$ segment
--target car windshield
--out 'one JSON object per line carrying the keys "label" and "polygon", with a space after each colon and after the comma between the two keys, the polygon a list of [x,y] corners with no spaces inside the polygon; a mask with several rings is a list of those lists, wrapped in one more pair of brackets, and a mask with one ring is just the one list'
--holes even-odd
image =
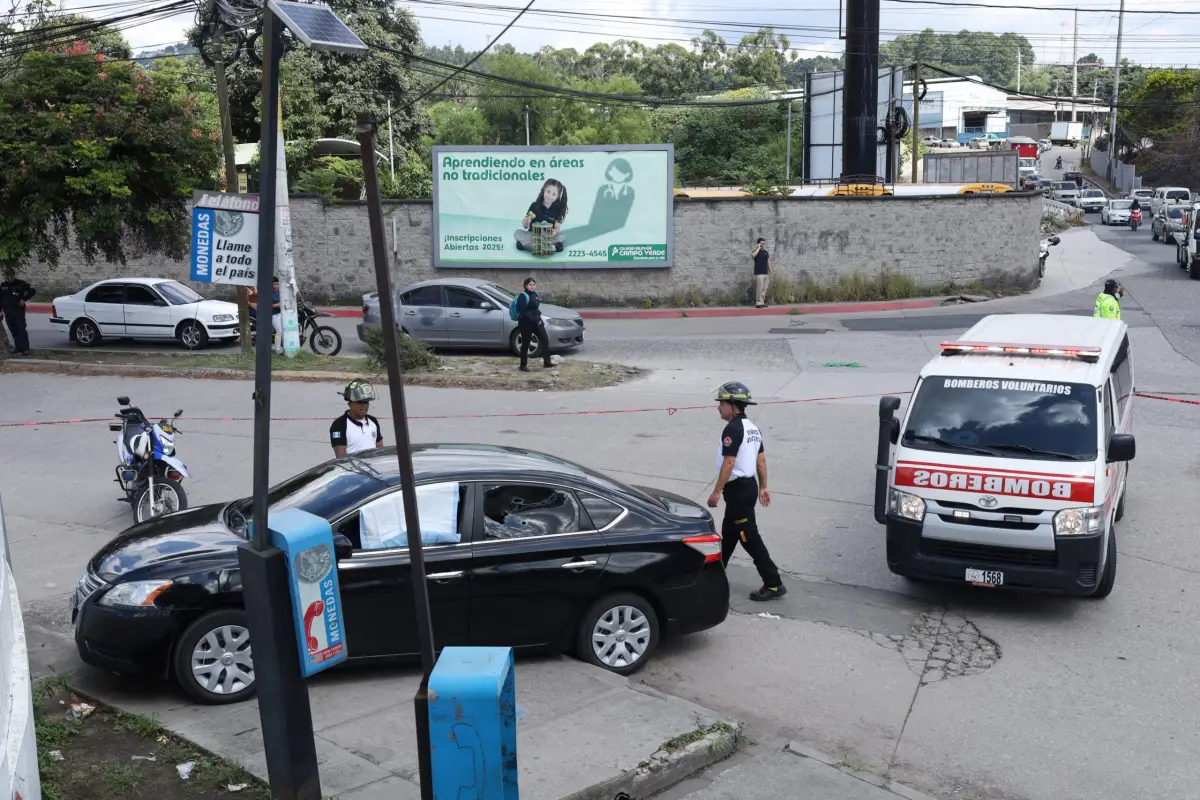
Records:
{"label": "car windshield", "polygon": [[1190,192],[1186,190],[1175,190],[1166,192],[1166,198],[1170,200],[1186,200],[1190,198]]}
{"label": "car windshield", "polygon": [[[362,461],[347,460],[327,463],[291,478],[271,488],[268,493],[268,513],[273,514],[289,509],[299,509],[328,520],[333,519],[391,485]],[[233,531],[242,536],[246,536],[246,525],[251,513],[251,499],[234,502],[227,508],[226,522]]]}
{"label": "car windshield", "polygon": [[476,288],[488,295],[498,300],[504,305],[508,305],[512,300],[515,295],[507,289],[499,285],[493,283],[479,284]]}
{"label": "car windshield", "polygon": [[1166,209],[1166,215],[1173,219],[1182,219],[1185,210],[1181,207],[1170,207]]}
{"label": "car windshield", "polygon": [[1078,187],[1072,182],[1059,182],[1054,184],[1054,188],[1058,190],[1069,190],[1074,191]]}
{"label": "car windshield", "polygon": [[1125,210],[1131,208],[1132,200],[1114,200],[1110,202],[1110,208],[1114,210]]}
{"label": "car windshield", "polygon": [[1094,198],[1100,198],[1104,197],[1103,191],[1097,190],[1089,190],[1084,193],[1085,197]]}
{"label": "car windshield", "polygon": [[1095,459],[1097,451],[1097,393],[1094,387],[1084,384],[980,378],[958,378],[935,376],[922,380],[901,442],[907,447],[932,451],[977,453],[996,457],[1083,461]]}
{"label": "car windshield", "polygon": [[173,281],[157,283],[154,287],[173,305],[185,305],[203,301],[205,298],[187,286]]}

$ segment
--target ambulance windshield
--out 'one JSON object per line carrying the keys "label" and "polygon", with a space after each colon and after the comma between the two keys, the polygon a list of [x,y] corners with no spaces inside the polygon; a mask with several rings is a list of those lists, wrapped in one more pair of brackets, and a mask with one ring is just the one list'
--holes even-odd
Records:
{"label": "ambulance windshield", "polygon": [[1093,386],[1081,384],[978,378],[962,378],[934,376],[923,380],[914,401],[901,442],[906,447],[923,450],[961,452],[1017,459],[1089,461],[1097,457],[1097,391]]}

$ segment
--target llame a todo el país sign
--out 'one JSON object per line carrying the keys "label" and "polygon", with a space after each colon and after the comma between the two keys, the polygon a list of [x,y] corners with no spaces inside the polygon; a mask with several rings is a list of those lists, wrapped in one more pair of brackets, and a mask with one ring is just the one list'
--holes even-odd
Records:
{"label": "llame a todo el pa\u00eds sign", "polygon": [[198,282],[243,285],[252,287],[257,285],[259,200],[257,195],[242,195],[211,191],[195,191],[193,197],[190,280]]}
{"label": "llame a todo el pa\u00eds sign", "polygon": [[673,145],[593,146],[477,147],[443,146],[433,147],[434,263],[435,267],[545,268],[668,267],[673,265]]}

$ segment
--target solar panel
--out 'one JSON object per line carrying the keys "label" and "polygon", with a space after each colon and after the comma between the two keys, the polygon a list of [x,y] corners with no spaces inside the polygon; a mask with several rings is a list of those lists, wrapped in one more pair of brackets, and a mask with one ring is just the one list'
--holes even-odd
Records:
{"label": "solar panel", "polygon": [[268,8],[277,15],[287,28],[310,48],[335,51],[353,55],[365,54],[369,49],[355,33],[333,13],[329,6],[284,0],[269,0]]}

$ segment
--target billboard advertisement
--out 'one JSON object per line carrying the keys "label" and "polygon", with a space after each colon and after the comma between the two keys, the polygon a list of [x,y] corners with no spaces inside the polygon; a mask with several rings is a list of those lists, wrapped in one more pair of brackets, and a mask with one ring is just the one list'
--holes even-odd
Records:
{"label": "billboard advertisement", "polygon": [[433,148],[434,266],[448,268],[479,267],[526,269],[536,266],[555,268],[671,267],[673,260],[673,197],[674,169],[672,145],[634,145],[626,146],[505,146],[485,147],[439,146]]}
{"label": "billboard advertisement", "polygon": [[[921,129],[943,127],[944,91],[927,91],[925,96],[920,102],[920,115],[919,124]],[[910,92],[903,95],[903,106],[908,114],[911,122],[913,116],[913,97]]]}
{"label": "billboard advertisement", "polygon": [[244,195],[198,190],[193,195],[190,280],[203,283],[233,284],[253,287],[257,284],[259,199],[257,195]]}

